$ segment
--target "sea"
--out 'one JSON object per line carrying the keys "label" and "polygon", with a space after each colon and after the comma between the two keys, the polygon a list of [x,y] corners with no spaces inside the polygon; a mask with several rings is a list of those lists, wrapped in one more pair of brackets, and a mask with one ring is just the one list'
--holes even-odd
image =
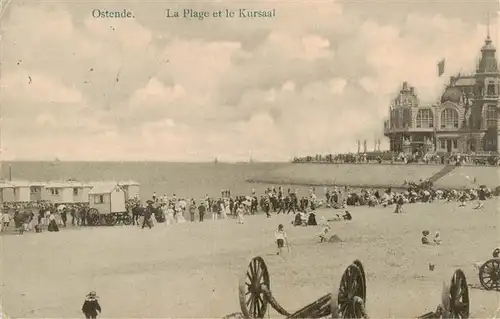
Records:
{"label": "sea", "polygon": [[222,190],[229,190],[232,196],[249,196],[254,188],[258,195],[263,193],[266,188],[281,186],[307,192],[308,186],[259,184],[247,182],[247,179],[257,176],[289,164],[289,163],[179,163],[153,162],[69,162],[59,161],[57,162],[2,162],[2,176],[6,179],[29,181],[65,181],[69,179],[86,182],[99,181],[127,181],[132,180],[140,184],[140,193],[141,199],[151,198],[154,191],[158,196],[165,194],[170,197],[174,194],[178,197],[201,199],[207,194],[211,197],[219,197]]}

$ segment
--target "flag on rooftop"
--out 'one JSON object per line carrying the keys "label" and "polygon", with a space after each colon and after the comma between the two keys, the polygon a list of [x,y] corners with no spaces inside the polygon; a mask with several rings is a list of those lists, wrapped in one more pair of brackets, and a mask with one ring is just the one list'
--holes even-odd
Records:
{"label": "flag on rooftop", "polygon": [[440,75],[444,74],[445,66],[445,59],[444,59],[440,61],[437,66],[438,66],[438,76],[442,76]]}

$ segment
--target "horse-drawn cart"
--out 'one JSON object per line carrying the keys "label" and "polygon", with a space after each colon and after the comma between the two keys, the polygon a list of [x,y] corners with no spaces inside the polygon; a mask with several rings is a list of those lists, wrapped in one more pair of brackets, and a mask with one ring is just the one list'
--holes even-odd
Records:
{"label": "horse-drawn cart", "polygon": [[96,226],[103,225],[113,226],[120,222],[121,222],[125,225],[131,225],[132,219],[127,208],[125,191],[122,187],[116,184],[105,184],[101,185],[97,185],[92,188],[89,193],[89,209],[87,213],[90,218],[92,225]]}
{"label": "horse-drawn cart", "polygon": [[[270,277],[264,260],[260,257],[255,257],[251,261],[240,282],[239,293],[241,312],[224,317],[227,318],[264,318],[268,305],[287,318],[368,318],[366,310],[366,278],[363,265],[358,259],[346,268],[341,278],[338,286],[334,288],[333,292],[326,294],[310,304],[294,312],[289,312],[277,302],[271,291],[270,284]],[[417,318],[468,318],[470,309],[469,300],[469,293],[466,278],[462,270],[458,269],[452,275],[451,282],[443,284],[442,299],[435,312],[429,312]]]}

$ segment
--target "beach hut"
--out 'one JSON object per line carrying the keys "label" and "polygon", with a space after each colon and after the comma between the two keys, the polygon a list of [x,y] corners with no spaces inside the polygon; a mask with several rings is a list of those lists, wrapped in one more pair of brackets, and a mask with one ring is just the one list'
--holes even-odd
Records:
{"label": "beach hut", "polygon": [[95,183],[92,187],[89,192],[89,204],[91,209],[95,209],[101,214],[108,214],[118,212],[126,212],[125,202],[126,194],[123,188],[119,184],[115,182],[113,183],[109,182],[109,183],[103,182],[105,183]]}
{"label": "beach hut", "polygon": [[39,182],[31,182],[30,185],[30,201],[37,202],[35,201],[39,201],[43,199],[43,190],[44,192],[45,183]]}
{"label": "beach hut", "polygon": [[73,202],[78,203],[88,203],[89,195],[90,190],[92,189],[92,185],[91,184],[75,182],[71,184],[73,193]]}
{"label": "beach hut", "polygon": [[129,180],[131,181],[119,182],[119,184],[125,192],[126,200],[131,199],[129,198],[139,197],[139,186],[140,186],[138,182],[133,181]]}
{"label": "beach hut", "polygon": [[14,186],[10,183],[7,181],[3,181],[1,182],[0,183],[0,199],[2,203],[5,202],[14,202]]}
{"label": "beach hut", "polygon": [[16,202],[29,202],[31,199],[30,184],[29,182],[19,181],[14,181],[10,183],[12,185],[13,193],[13,201]]}
{"label": "beach hut", "polygon": [[45,187],[42,195],[42,199],[55,203],[74,203],[73,187],[72,183],[66,182],[50,182],[45,185]]}

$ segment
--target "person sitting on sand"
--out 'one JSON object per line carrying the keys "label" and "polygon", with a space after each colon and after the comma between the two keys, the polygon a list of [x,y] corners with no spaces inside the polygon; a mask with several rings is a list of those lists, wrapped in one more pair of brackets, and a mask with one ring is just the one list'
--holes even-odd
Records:
{"label": "person sitting on sand", "polygon": [[284,227],[281,223],[280,225],[279,223],[277,232],[275,232],[275,237],[278,248],[277,256],[282,254],[282,250],[285,244],[289,248],[287,236],[285,230],[284,232]]}
{"label": "person sitting on sand", "polygon": [[315,226],[317,225],[316,216],[314,213],[314,211],[311,211],[309,214],[308,218],[307,225],[311,226]]}
{"label": "person sitting on sand", "polygon": [[102,311],[101,307],[98,301],[98,298],[95,291],[91,291],[86,297],[86,298],[82,307],[82,311],[87,319],[95,319]]}
{"label": "person sitting on sand", "polygon": [[426,237],[429,235],[429,231],[428,230],[424,230],[422,233],[421,243],[425,245],[430,245],[429,239]]}
{"label": "person sitting on sand", "polygon": [[352,216],[348,210],[346,210],[342,217],[343,217],[344,220],[352,220]]}
{"label": "person sitting on sand", "polygon": [[440,235],[439,231],[436,231],[436,233],[434,239],[434,244],[436,245],[440,245],[442,241],[440,237]]}
{"label": "person sitting on sand", "polygon": [[352,216],[348,210],[346,210],[342,215],[338,213],[336,214],[334,218],[332,218],[328,219],[328,222],[340,221],[345,220],[352,220]]}

